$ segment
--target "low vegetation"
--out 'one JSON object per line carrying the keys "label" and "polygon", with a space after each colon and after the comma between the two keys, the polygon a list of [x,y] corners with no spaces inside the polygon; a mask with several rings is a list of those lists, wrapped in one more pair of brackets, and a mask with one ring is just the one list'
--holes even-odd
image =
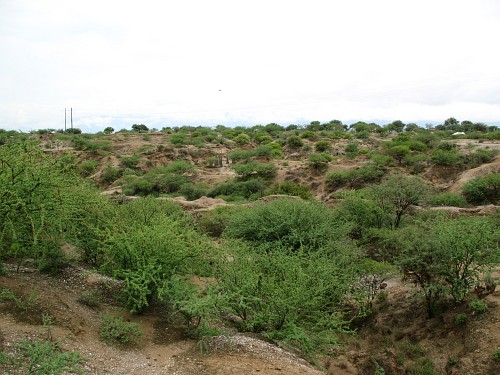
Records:
{"label": "low vegetation", "polygon": [[[250,128],[202,127],[163,128],[160,135],[168,135],[168,143],[149,146],[147,155],[160,154],[153,162],[138,151],[105,160],[112,150],[110,137],[121,140],[134,133],[141,133],[141,142],[154,142],[156,134],[141,124],[135,124],[132,131],[105,129],[105,135],[59,134],[77,150],[79,156],[45,152],[38,142],[18,133],[0,132],[0,261],[15,264],[18,271],[27,259],[43,272],[57,273],[73,262],[81,261],[124,283],[123,303],[131,313],[140,313],[154,306],[167,306],[180,318],[188,334],[198,339],[222,333],[228,324],[242,331],[258,333],[281,345],[298,350],[312,360],[318,352],[328,353],[339,345],[343,337],[356,331],[356,323],[376,314],[376,301],[383,301],[382,283],[397,274],[413,282],[420,304],[431,318],[455,306],[466,310],[454,320],[457,327],[467,324],[467,314],[489,314],[483,299],[497,284],[490,274],[500,263],[498,212],[482,216],[450,216],[440,211],[427,210],[429,206],[462,206],[499,203],[499,172],[478,175],[463,185],[459,194],[436,188],[427,176],[432,171],[453,167],[459,172],[495,161],[496,151],[459,149],[451,135],[453,131],[470,125],[481,139],[497,139],[498,130],[473,124],[445,123],[436,133],[396,121],[384,127],[359,122],[348,127],[337,120],[324,124],[314,122],[304,127],[272,124]],[[47,365],[46,374],[76,371],[83,361],[77,354],[62,352],[56,342],[22,342],[13,353],[0,352],[0,364],[9,370],[30,372]],[[99,334],[105,342],[116,345],[135,345],[140,338],[139,327],[115,317],[103,316]],[[437,373],[426,352],[413,343],[402,343],[398,349],[407,361],[407,373]],[[190,201],[205,196],[245,205],[223,206],[207,212],[185,213],[178,205],[163,198],[182,195]],[[121,186],[123,194],[141,199],[107,199],[96,186]],[[93,293],[79,295],[79,303],[96,309],[102,302]],[[211,170],[229,172],[231,177],[221,181],[216,172],[210,172],[215,182],[199,177]],[[8,290],[0,291],[2,300],[27,302]],[[202,290],[190,281],[195,277],[211,280]],[[78,254],[73,259],[61,250],[70,243]],[[224,155],[204,149],[206,144],[224,147]],[[333,206],[316,199],[320,186],[324,200],[338,199]],[[371,364],[376,371],[384,373],[381,361]],[[287,195],[273,199],[254,202],[268,195]],[[294,165],[294,174],[283,168],[300,161]]]}

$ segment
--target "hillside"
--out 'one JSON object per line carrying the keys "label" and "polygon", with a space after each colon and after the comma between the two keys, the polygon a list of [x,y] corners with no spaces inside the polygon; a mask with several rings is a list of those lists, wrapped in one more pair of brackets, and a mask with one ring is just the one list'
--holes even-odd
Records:
{"label": "hillside", "polygon": [[[187,127],[142,133],[123,131],[113,134],[34,134],[0,145],[1,244],[0,267],[0,370],[9,373],[51,373],[36,358],[62,369],[64,361],[75,361],[62,373],[215,375],[274,374],[497,374],[500,367],[500,237],[499,205],[500,139],[489,133],[455,139],[449,131],[377,132],[278,128],[271,124],[253,129]],[[107,320],[114,322],[117,336],[112,338],[111,328],[102,328]]]}

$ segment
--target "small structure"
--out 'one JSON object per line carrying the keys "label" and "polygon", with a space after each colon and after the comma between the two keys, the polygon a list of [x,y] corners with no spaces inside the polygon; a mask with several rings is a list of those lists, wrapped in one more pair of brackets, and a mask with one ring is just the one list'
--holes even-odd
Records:
{"label": "small structure", "polygon": [[456,132],[451,135],[453,136],[458,136],[465,135],[465,132]]}

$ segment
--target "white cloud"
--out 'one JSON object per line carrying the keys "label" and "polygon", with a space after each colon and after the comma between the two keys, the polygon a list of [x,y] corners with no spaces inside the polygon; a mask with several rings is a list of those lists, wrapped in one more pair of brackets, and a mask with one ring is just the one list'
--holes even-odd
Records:
{"label": "white cloud", "polygon": [[131,126],[127,121],[137,119],[157,124],[187,123],[216,124],[290,122],[334,119],[402,119],[406,121],[432,120],[441,121],[450,116],[478,121],[496,121],[500,120],[499,74],[500,53],[496,47],[496,36],[500,34],[500,8],[494,0],[468,1],[464,0],[416,1],[381,0],[327,1],[181,1],[87,1],[78,3],[64,1],[4,0],[0,7],[0,127],[27,129],[43,127],[62,127],[64,108],[72,107],[80,114],[78,126],[98,130],[111,123],[119,127]]}

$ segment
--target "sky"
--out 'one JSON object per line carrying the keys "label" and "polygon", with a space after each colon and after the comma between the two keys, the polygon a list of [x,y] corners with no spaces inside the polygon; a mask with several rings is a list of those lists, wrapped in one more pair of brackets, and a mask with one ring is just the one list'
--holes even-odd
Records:
{"label": "sky", "polygon": [[74,126],[90,133],[112,126],[117,130],[139,123],[160,129],[166,126],[199,125],[250,126],[274,122],[283,125],[338,119],[348,124],[359,120],[384,124],[394,121],[438,124],[450,117],[477,122],[500,123],[500,1],[492,0],[245,0],[166,0],[160,1],[96,0],[0,0],[0,128],[26,131],[45,128],[64,128],[65,109],[73,108]]}

